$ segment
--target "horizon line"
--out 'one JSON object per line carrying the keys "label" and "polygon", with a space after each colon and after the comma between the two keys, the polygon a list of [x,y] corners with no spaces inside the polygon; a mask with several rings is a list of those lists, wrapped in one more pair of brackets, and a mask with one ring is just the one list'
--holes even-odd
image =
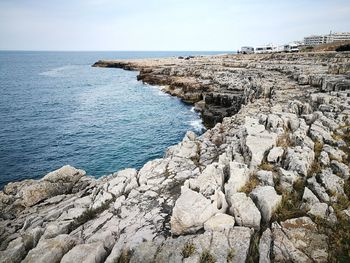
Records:
{"label": "horizon line", "polygon": [[51,49],[53,50],[47,49],[41,49],[43,50],[37,49],[27,49],[29,50],[23,49],[0,49],[0,52],[4,51],[8,51],[31,52],[235,52],[238,50],[59,50]]}

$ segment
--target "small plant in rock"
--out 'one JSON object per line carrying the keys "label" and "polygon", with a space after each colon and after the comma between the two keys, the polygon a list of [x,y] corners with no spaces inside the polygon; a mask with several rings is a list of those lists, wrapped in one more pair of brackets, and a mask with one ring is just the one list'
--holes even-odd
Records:
{"label": "small plant in rock", "polygon": [[120,255],[116,263],[129,263],[131,258],[131,251],[126,249],[122,250]]}
{"label": "small plant in rock", "polygon": [[184,257],[182,258],[187,258],[194,254],[196,250],[196,249],[193,243],[191,242],[187,242],[184,246],[182,250],[181,255]]}
{"label": "small plant in rock", "polygon": [[243,193],[249,194],[259,183],[259,181],[256,175],[257,174],[254,174],[250,176],[249,180],[240,190],[240,192],[245,192]]}
{"label": "small plant in rock", "polygon": [[287,148],[293,146],[294,146],[294,144],[290,138],[289,132],[287,131],[285,132],[281,135],[278,138],[276,144],[277,147]]}
{"label": "small plant in rock", "polygon": [[259,167],[260,170],[271,171],[275,170],[274,169],[274,165],[271,164],[266,162],[263,162]]}
{"label": "small plant in rock", "polygon": [[232,248],[228,251],[227,258],[227,263],[233,263],[233,258],[234,260],[235,254],[236,254],[234,249]]}
{"label": "small plant in rock", "polygon": [[212,254],[211,255],[209,250],[204,250],[201,254],[200,256],[199,263],[215,263],[216,261],[216,259]]}

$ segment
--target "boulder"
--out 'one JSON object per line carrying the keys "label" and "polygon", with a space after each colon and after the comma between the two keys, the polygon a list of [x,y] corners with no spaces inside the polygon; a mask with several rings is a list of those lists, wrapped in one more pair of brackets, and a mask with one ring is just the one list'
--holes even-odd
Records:
{"label": "boulder", "polygon": [[314,160],[315,155],[313,150],[305,146],[306,147],[295,146],[297,147],[292,148],[288,148],[287,151],[285,163],[285,169],[299,173],[301,175],[306,176],[308,171],[312,164]]}
{"label": "boulder", "polygon": [[251,198],[244,193],[236,193],[232,195],[231,195],[229,200],[228,201],[231,205],[229,210],[230,214],[234,216],[236,222],[239,226],[243,226],[250,227],[257,229],[257,230],[260,229],[260,225],[261,217],[260,213],[258,209],[255,205]]}
{"label": "boulder", "polygon": [[319,176],[320,179],[326,190],[328,190],[337,195],[344,195],[344,180],[336,175],[334,174],[333,174],[331,169],[325,169],[323,170],[322,170]]}
{"label": "boulder", "polygon": [[281,147],[273,147],[269,152],[268,156],[267,157],[267,161],[271,163],[278,163],[280,162],[284,152],[284,149]]}
{"label": "boulder", "polygon": [[35,248],[29,251],[29,252],[25,258],[21,263],[59,263],[64,255],[76,244],[76,241],[71,237],[67,235],[60,235],[56,237],[49,239],[45,239],[41,240]]}
{"label": "boulder", "polygon": [[256,174],[257,177],[263,186],[264,185],[274,186],[273,175],[272,171],[259,170]]}
{"label": "boulder", "polygon": [[225,191],[226,197],[229,201],[230,196],[240,190],[249,180],[249,170],[247,166],[247,165],[233,161],[234,162],[230,162],[229,168],[229,174],[230,174],[228,182],[225,185]]}
{"label": "boulder", "polygon": [[344,179],[346,180],[349,179],[350,174],[349,169],[349,167],[343,163],[340,162],[335,160],[332,160],[331,163],[331,168],[333,172],[334,173],[340,176]]}
{"label": "boulder", "polygon": [[90,263],[103,262],[103,261],[107,255],[107,251],[105,250],[103,242],[95,242],[93,243],[81,244],[76,246],[69,251],[69,252],[65,254],[60,262],[61,263],[82,262],[86,263]]}
{"label": "boulder", "polygon": [[259,263],[271,263],[270,258],[272,238],[272,234],[270,229],[268,227],[263,233],[260,239],[259,244]]}
{"label": "boulder", "polygon": [[277,194],[273,186],[259,186],[252,191],[250,195],[256,205],[260,211],[261,213],[262,218],[264,222],[269,222],[272,215],[275,210],[276,210],[282,199],[282,196]]}
{"label": "boulder", "polygon": [[328,239],[326,235],[318,233],[317,225],[308,217],[299,217],[301,218],[290,219],[280,223],[275,222],[272,224],[273,246],[273,254],[275,262],[328,262]]}
{"label": "boulder", "polygon": [[209,199],[205,198],[203,195],[185,187],[182,187],[180,196],[177,200],[173,209],[170,224],[171,222],[171,232],[175,235],[179,235],[187,233],[193,233],[202,228],[203,228],[205,222],[214,215],[219,212],[219,210],[216,203],[212,203]]}
{"label": "boulder", "polygon": [[221,213],[219,213],[213,216],[204,223],[204,229],[207,231],[227,231],[233,228],[235,224],[235,218],[229,215]]}
{"label": "boulder", "polygon": [[213,164],[208,165],[199,176],[194,179],[189,179],[189,188],[194,189],[192,190],[197,190],[202,194],[207,197],[209,197],[215,193],[215,191],[219,190],[223,190],[224,178],[224,174],[222,166],[217,163],[213,163]]}

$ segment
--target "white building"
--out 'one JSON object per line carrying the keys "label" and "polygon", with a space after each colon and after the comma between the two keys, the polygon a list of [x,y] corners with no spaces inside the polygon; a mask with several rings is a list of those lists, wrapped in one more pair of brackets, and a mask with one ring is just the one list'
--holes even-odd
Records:
{"label": "white building", "polygon": [[330,32],[330,34],[324,35],[314,35],[306,37],[304,37],[304,44],[308,46],[311,46],[323,44],[330,43],[338,41],[345,41],[350,40],[350,32],[342,32],[334,33]]}
{"label": "white building", "polygon": [[304,44],[307,46],[311,46],[323,44],[330,43],[332,42],[330,36],[331,35],[310,35],[312,36],[304,37]]}
{"label": "white building", "polygon": [[338,32],[340,33],[335,33],[330,35],[332,42],[341,41],[346,41],[350,40],[350,32]]}

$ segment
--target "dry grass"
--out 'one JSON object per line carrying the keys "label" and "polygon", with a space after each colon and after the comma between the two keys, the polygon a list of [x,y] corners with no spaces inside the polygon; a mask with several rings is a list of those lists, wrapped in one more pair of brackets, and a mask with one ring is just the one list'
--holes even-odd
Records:
{"label": "dry grass", "polygon": [[257,174],[252,174],[249,179],[248,183],[245,184],[239,191],[239,192],[243,192],[247,194],[251,193],[252,190],[258,185],[259,185],[259,181],[256,175]]}
{"label": "dry grass", "polygon": [[278,137],[276,144],[277,147],[281,147],[285,149],[286,148],[294,146],[294,143],[291,141],[289,132],[287,131],[285,132],[281,135]]}
{"label": "dry grass", "polygon": [[294,190],[291,193],[287,192],[282,193],[282,199],[281,203],[273,215],[271,221],[276,221],[280,222],[289,219],[304,216],[306,215],[306,212],[300,208],[301,206],[302,197],[305,185],[305,181],[302,179],[297,180],[293,185]]}
{"label": "dry grass", "polygon": [[204,250],[201,254],[200,256],[199,263],[215,263],[216,261],[216,259],[212,254],[211,255],[209,250]]}
{"label": "dry grass", "polygon": [[182,258],[187,258],[194,254],[196,250],[196,249],[193,243],[191,242],[187,242],[184,246],[182,250],[181,255],[184,257]]}
{"label": "dry grass", "polygon": [[116,263],[129,263],[131,258],[131,251],[129,250],[125,250],[126,249],[122,250],[122,251]]}
{"label": "dry grass", "polygon": [[227,258],[227,263],[233,263],[233,260],[236,253],[234,249],[232,248],[228,251]]}
{"label": "dry grass", "polygon": [[260,166],[259,164],[259,169],[262,170],[270,171],[274,171],[274,165],[271,164],[266,162],[263,162]]}

